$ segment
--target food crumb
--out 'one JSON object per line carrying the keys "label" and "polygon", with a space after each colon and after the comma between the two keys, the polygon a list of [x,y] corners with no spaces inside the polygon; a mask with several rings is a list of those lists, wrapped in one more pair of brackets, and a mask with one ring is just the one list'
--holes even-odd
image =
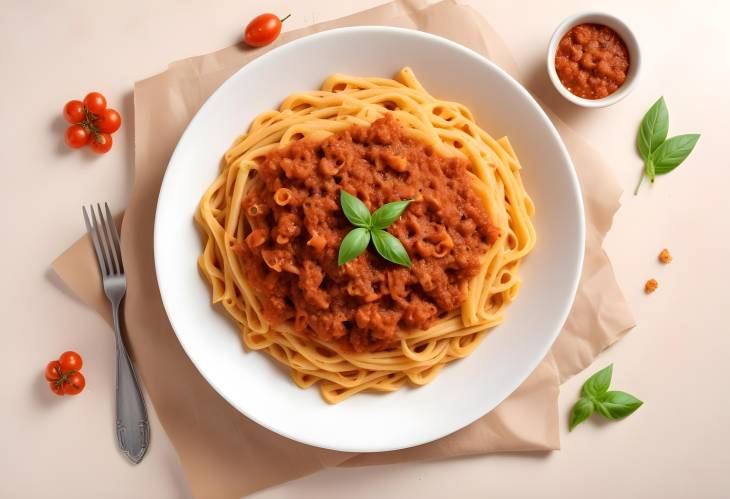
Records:
{"label": "food crumb", "polygon": [[658,282],[654,279],[649,279],[645,284],[645,285],[644,289],[646,294],[650,294],[654,292],[657,288],[658,286]]}
{"label": "food crumb", "polygon": [[670,263],[672,261],[672,257],[669,252],[666,248],[659,253],[658,258],[661,263],[666,264]]}

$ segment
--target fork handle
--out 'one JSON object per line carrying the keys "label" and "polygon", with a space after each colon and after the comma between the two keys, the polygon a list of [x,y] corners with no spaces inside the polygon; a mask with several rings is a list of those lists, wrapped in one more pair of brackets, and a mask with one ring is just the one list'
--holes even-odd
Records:
{"label": "fork handle", "polygon": [[119,315],[119,304],[113,304],[113,319],[116,341],[117,366],[116,405],[116,433],[120,450],[132,463],[136,464],[140,462],[148,449],[150,440],[149,423],[144,399],[139,384],[138,379],[122,339]]}

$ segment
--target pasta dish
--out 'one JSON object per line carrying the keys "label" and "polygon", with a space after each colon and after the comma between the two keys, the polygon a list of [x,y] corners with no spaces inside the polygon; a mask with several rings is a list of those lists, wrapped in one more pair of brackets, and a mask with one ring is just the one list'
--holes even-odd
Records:
{"label": "pasta dish", "polygon": [[[326,79],[320,90],[294,94],[286,98],[279,109],[261,113],[225,154],[219,176],[202,197],[195,217],[204,235],[204,248],[197,264],[212,287],[212,301],[222,305],[241,331],[243,343],[250,350],[262,350],[289,368],[294,382],[303,389],[317,384],[326,402],[336,403],[362,391],[394,392],[405,384],[425,385],[449,362],[470,355],[490,329],[504,320],[506,307],[516,298],[520,285],[518,270],[521,260],[535,245],[534,205],[523,187],[518,159],[507,138],[494,139],[476,124],[470,110],[461,104],[435,99],[423,88],[409,68],[403,68],[394,79],[357,77],[337,74]],[[342,192],[358,198],[371,212],[389,203],[407,200],[411,203],[384,230],[408,255],[407,265],[386,256],[376,244],[345,263],[338,262],[338,252],[353,227],[340,202]]]}

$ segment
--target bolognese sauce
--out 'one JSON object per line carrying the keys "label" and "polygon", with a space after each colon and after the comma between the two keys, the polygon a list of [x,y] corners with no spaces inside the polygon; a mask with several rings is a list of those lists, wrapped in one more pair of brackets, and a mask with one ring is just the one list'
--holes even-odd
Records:
{"label": "bolognese sauce", "polygon": [[[265,318],[273,324],[292,321],[296,332],[358,352],[386,349],[399,339],[399,331],[426,329],[440,318],[459,308],[465,300],[468,280],[479,273],[481,258],[499,234],[469,181],[470,162],[462,158],[440,156],[427,144],[407,136],[391,113],[367,127],[354,126],[320,141],[303,139],[268,154],[251,181],[256,184],[242,202],[247,226],[245,240],[234,247],[248,280],[259,298]],[[352,228],[338,204],[342,189],[362,200],[371,212],[388,202],[410,199],[414,200],[388,231],[402,242],[413,262],[409,269],[388,262],[371,249],[346,264],[338,267],[338,249],[343,238]]]}
{"label": "bolognese sauce", "polygon": [[559,42],[555,58],[555,68],[562,85],[576,96],[587,99],[600,99],[612,94],[625,82],[630,64],[629,52],[624,42],[614,30],[604,25],[587,23],[575,26],[568,31]]}

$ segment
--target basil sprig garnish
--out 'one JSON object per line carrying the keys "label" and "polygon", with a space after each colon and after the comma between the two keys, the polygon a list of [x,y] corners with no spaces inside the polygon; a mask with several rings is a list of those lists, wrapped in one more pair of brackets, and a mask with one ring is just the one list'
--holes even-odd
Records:
{"label": "basil sprig garnish", "polygon": [[597,372],[587,379],[581,390],[581,397],[574,405],[570,414],[569,431],[573,430],[576,426],[586,420],[595,412],[610,420],[616,420],[628,417],[644,403],[632,395],[621,391],[609,391],[612,375],[613,363],[607,367]]}
{"label": "basil sprig garnish", "polygon": [[640,125],[637,137],[637,148],[645,163],[640,180],[634,192],[635,196],[646,176],[653,184],[656,176],[668,173],[680,165],[692,151],[701,135],[697,134],[687,134],[677,136],[667,139],[669,124],[668,110],[663,97],[657,100],[645,115]]}
{"label": "basil sprig garnish", "polygon": [[406,200],[388,203],[380,207],[372,214],[361,200],[341,189],[340,194],[341,208],[347,219],[356,227],[347,234],[340,245],[338,257],[338,265],[342,265],[352,260],[364,252],[371,241],[377,252],[384,258],[393,263],[407,267],[411,267],[411,261],[407,252],[398,238],[384,230],[397,220],[412,201]]}

